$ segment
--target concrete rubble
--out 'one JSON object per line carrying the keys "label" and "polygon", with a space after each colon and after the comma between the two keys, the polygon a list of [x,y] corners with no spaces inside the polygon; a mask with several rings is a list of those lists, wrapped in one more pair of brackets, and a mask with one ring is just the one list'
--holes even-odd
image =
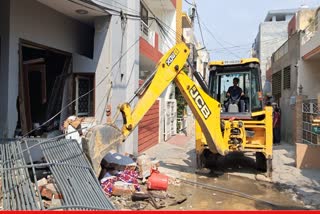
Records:
{"label": "concrete rubble", "polygon": [[[62,199],[63,201],[63,195],[62,195],[60,190],[57,187],[57,185],[50,175],[46,177],[48,178],[43,178],[37,181],[38,186],[43,204],[46,209],[51,208],[58,207],[62,205],[63,204]],[[40,201],[40,198],[38,194],[36,194],[37,199],[36,200]]]}
{"label": "concrete rubble", "polygon": [[[2,154],[0,164],[2,168],[1,173],[1,178],[3,181],[1,187],[1,205],[3,210],[54,210],[61,209],[66,210],[70,209],[103,210],[112,210],[116,208],[105,195],[96,176],[88,160],[76,141],[64,139],[55,140],[35,139],[29,139],[24,142],[18,140],[12,141],[5,141],[0,145]],[[28,149],[29,157],[25,157],[21,151],[25,148],[30,148],[28,145],[37,145],[42,156],[41,161],[34,161]]]}
{"label": "concrete rubble", "polygon": [[179,185],[179,183],[163,174],[158,171],[159,161],[153,160],[147,155],[143,154],[137,157],[123,155],[112,151],[106,155],[101,163],[101,167],[102,169],[99,178],[102,187],[106,194],[117,208],[123,210],[135,210],[158,209],[167,208],[174,205],[182,203],[188,199],[184,196],[178,195],[170,191],[170,186],[175,185]]}

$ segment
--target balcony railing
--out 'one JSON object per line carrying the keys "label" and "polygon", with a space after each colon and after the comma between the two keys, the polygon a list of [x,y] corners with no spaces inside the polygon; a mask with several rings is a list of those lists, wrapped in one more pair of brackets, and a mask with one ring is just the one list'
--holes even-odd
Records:
{"label": "balcony railing", "polygon": [[155,47],[155,32],[151,30],[150,29],[149,27],[145,22],[141,21],[140,24],[141,29],[140,33],[141,37],[143,37],[151,46]]}
{"label": "balcony railing", "polygon": [[319,24],[320,24],[318,20],[318,17],[316,17],[314,21],[310,23],[310,24],[306,29],[305,27],[304,34],[302,37],[302,39],[301,44],[303,45],[307,43],[315,34],[315,33],[319,31],[320,27]]}

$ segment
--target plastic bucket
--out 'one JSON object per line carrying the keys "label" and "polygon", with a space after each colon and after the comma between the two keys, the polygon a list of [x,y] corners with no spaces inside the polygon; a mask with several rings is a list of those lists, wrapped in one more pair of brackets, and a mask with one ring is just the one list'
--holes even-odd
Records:
{"label": "plastic bucket", "polygon": [[167,190],[168,186],[168,176],[165,175],[160,173],[159,171],[153,171],[151,175],[148,179],[147,183],[147,187],[148,189],[157,190]]}

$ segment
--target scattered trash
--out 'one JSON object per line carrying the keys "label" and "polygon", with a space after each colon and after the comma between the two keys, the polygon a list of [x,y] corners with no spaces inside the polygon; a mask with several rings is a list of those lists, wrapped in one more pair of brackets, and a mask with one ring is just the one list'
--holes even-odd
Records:
{"label": "scattered trash", "polygon": [[183,197],[185,198],[182,198],[173,202],[170,204],[169,205],[169,206],[173,206],[179,204],[181,204],[187,200],[187,197]]}
{"label": "scattered trash", "polygon": [[128,156],[123,155],[115,152],[116,151],[110,151],[103,159],[108,163],[112,164],[116,164],[122,166],[129,166],[136,167],[136,164],[133,160],[133,159]]}
{"label": "scattered trash", "polygon": [[144,183],[145,179],[151,175],[152,162],[149,156],[144,154],[143,154],[139,156],[138,156],[137,160],[137,164],[139,171],[139,178],[142,178]]}
{"label": "scattered trash", "polygon": [[125,155],[112,151],[105,156],[101,162],[101,170],[99,178],[103,190],[109,198],[119,210],[128,210],[159,209],[180,204],[187,200],[187,196],[178,196],[173,193],[167,193],[169,184],[180,185],[180,180],[169,177],[158,170],[160,164],[158,160],[154,160],[147,155],[143,154],[136,158],[128,155]]}
{"label": "scattered trash", "polygon": [[112,176],[103,178],[101,181],[101,185],[104,191],[108,196],[113,195],[122,195],[131,194],[135,191],[140,191],[140,186],[137,179],[138,178],[138,174],[136,171],[132,170],[126,170],[116,175],[118,176]]}

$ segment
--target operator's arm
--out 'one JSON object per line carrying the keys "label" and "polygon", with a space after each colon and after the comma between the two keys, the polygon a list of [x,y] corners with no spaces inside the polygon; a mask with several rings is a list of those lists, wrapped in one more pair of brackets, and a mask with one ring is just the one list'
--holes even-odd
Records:
{"label": "operator's arm", "polygon": [[231,93],[231,87],[232,87],[231,85],[228,89],[227,93],[226,94],[227,97],[230,97]]}

